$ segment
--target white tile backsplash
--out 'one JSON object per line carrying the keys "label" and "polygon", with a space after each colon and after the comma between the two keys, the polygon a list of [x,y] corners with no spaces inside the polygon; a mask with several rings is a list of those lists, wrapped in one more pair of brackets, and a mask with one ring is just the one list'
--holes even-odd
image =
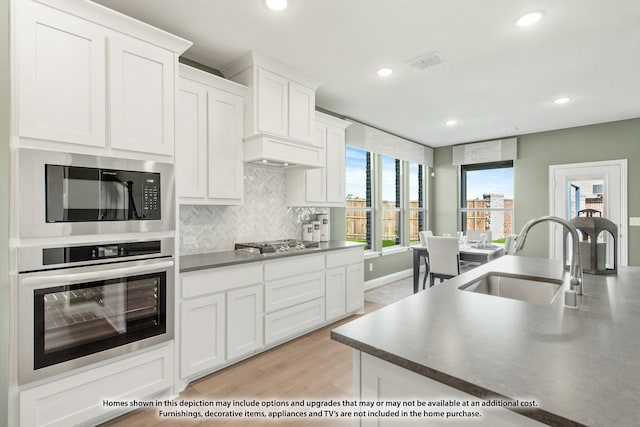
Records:
{"label": "white tile backsplash", "polygon": [[235,242],[251,242],[291,238],[301,238],[301,224],[313,218],[316,213],[330,213],[328,208],[291,208],[286,206],[286,176],[284,171],[271,169],[245,167],[244,196],[244,204],[240,206],[179,206],[180,255],[233,250]]}

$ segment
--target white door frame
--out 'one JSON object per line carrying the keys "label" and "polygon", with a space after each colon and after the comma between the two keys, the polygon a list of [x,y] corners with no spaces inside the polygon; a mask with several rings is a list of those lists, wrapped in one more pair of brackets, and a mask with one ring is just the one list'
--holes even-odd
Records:
{"label": "white door frame", "polygon": [[[549,165],[549,207],[550,215],[555,215],[558,209],[555,198],[555,178],[557,173],[561,171],[580,170],[584,170],[588,168],[618,166],[620,171],[620,179],[619,183],[620,193],[620,220],[618,225],[618,265],[626,266],[628,262],[628,242],[627,238],[628,212],[627,200],[628,196],[627,184],[628,180],[627,175],[627,159],[601,161],[558,165]],[[549,227],[549,250],[550,258],[555,258],[562,259],[562,253],[556,254],[554,239],[554,226]],[[605,189],[610,190],[610,182],[605,182]]]}

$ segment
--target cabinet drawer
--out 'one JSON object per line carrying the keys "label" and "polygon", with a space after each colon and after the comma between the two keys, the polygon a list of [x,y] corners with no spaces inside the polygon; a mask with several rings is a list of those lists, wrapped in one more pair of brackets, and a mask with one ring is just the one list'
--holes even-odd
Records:
{"label": "cabinet drawer", "polygon": [[312,329],[324,321],[324,299],[321,298],[292,307],[273,313],[265,315],[265,344],[268,345],[285,339],[291,337],[304,331]]}
{"label": "cabinet drawer", "polygon": [[264,268],[264,280],[269,281],[303,274],[311,272],[324,270],[325,267],[323,255],[310,255],[308,256],[301,256],[291,257],[280,260],[265,263]]}
{"label": "cabinet drawer", "polygon": [[323,296],[325,291],[325,281],[323,271],[321,271],[311,273],[278,280],[265,283],[265,312],[271,312],[314,299]]}
{"label": "cabinet drawer", "polygon": [[110,409],[102,405],[102,400],[143,400],[171,388],[173,384],[173,357],[174,349],[171,344],[158,349],[104,366],[99,367],[20,392],[20,425],[26,427],[46,425],[51,426],[94,425],[99,422],[120,414],[130,409]]}
{"label": "cabinet drawer", "polygon": [[345,250],[337,250],[326,255],[326,268],[331,268],[353,264],[358,263],[362,263],[364,258],[364,252],[361,246],[357,248]]}
{"label": "cabinet drawer", "polygon": [[258,262],[256,263],[244,264],[240,266],[223,267],[184,273],[180,273],[181,287],[181,298],[189,298],[218,292],[243,286],[260,283],[262,282],[262,264]]}

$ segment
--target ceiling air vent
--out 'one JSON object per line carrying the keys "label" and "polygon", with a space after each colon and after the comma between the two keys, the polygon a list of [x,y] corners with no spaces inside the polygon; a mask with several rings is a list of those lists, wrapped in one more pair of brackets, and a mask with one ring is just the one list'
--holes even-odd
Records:
{"label": "ceiling air vent", "polygon": [[408,61],[407,62],[412,69],[421,70],[434,66],[441,64],[443,62],[441,58],[437,53],[438,52],[433,51],[420,56],[415,58]]}

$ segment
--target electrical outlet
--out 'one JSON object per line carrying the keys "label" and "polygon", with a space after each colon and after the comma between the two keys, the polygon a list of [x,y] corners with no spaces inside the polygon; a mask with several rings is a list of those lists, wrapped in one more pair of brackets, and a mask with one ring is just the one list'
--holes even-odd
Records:
{"label": "electrical outlet", "polygon": [[369,263],[369,272],[373,272],[373,263]]}
{"label": "electrical outlet", "polygon": [[640,226],[640,217],[630,217],[629,220],[629,225],[632,226]]}

